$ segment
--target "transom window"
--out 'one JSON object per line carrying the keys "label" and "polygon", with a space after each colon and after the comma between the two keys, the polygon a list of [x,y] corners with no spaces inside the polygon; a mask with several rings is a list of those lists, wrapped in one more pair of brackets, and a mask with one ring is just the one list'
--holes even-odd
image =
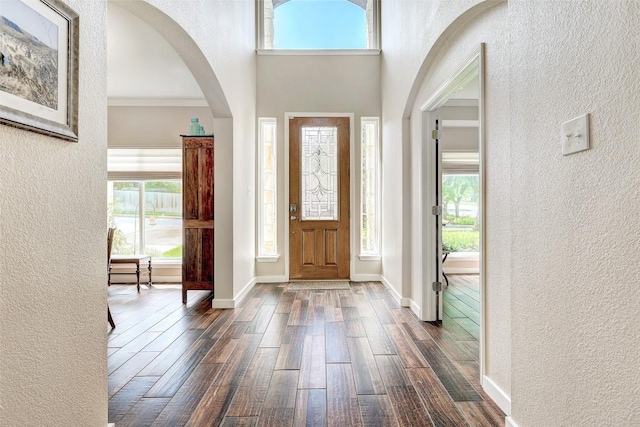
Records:
{"label": "transom window", "polygon": [[379,48],[378,37],[379,0],[259,0],[258,7],[259,17],[258,21],[259,49],[302,49],[309,50],[332,49],[375,49]]}

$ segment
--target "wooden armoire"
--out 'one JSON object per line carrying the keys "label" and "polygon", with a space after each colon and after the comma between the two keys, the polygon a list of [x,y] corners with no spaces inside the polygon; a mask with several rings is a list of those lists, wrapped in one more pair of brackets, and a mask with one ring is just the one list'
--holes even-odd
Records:
{"label": "wooden armoire", "polygon": [[214,268],[213,262],[214,238],[214,135],[192,136],[182,135],[183,163],[183,246],[182,281],[182,301],[187,303],[187,290],[214,290],[213,276]]}

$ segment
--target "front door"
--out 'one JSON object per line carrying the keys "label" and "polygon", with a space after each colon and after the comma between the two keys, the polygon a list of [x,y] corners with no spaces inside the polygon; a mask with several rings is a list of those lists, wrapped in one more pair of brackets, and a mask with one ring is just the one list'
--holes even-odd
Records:
{"label": "front door", "polygon": [[289,120],[289,189],[289,216],[290,220],[289,237],[290,279],[348,279],[350,255],[349,222],[350,193],[349,166],[350,125],[348,117],[319,118],[315,117],[296,117]]}

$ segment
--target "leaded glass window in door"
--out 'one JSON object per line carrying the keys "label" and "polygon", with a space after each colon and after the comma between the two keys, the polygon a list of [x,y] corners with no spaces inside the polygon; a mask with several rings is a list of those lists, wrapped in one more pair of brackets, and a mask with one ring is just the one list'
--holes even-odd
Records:
{"label": "leaded glass window in door", "polygon": [[327,220],[334,221],[339,220],[339,206],[338,158],[337,127],[302,127],[301,150],[301,220]]}

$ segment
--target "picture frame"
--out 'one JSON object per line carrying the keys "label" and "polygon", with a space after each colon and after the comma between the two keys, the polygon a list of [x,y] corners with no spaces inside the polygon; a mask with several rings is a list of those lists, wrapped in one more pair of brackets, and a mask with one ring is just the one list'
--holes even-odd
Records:
{"label": "picture frame", "polygon": [[60,0],[2,0],[2,8],[0,17],[0,123],[48,135],[70,141],[78,142],[78,69],[79,47],[79,15]]}

